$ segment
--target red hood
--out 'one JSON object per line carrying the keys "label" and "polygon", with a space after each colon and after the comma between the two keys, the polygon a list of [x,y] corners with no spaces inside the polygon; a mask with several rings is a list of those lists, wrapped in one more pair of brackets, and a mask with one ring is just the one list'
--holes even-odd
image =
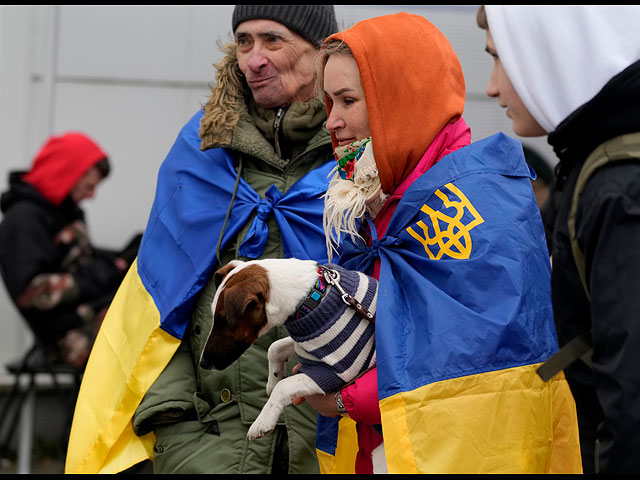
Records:
{"label": "red hood", "polygon": [[92,167],[108,155],[92,140],[84,134],[76,132],[71,132],[63,135],[50,137],[34,159],[32,166],[29,172],[23,176],[23,180],[31,184],[46,198],[54,205],[60,205],[71,191],[79,179]]}

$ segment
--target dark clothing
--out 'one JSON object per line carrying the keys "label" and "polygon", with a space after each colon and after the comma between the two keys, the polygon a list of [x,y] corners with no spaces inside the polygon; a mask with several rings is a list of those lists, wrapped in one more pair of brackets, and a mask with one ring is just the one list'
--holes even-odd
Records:
{"label": "dark clothing", "polygon": [[[29,183],[22,181],[22,172],[12,172],[9,178],[10,189],[0,197],[0,207],[4,215],[0,228],[0,265],[4,282],[12,299],[38,339],[46,345],[53,345],[71,329],[83,328],[91,317],[108,305],[123,276],[114,263],[117,253],[93,248],[87,238],[83,211],[68,197],[57,207],[46,199]],[[79,315],[77,307],[84,304],[83,316]]]}
{"label": "dark clothing", "polygon": [[[567,223],[578,174],[588,155],[603,142],[621,135],[640,131],[640,62],[636,62],[611,80],[594,98],[565,119],[548,138],[559,158],[558,181],[563,193],[553,235],[552,296],[560,346],[584,332],[591,331],[593,344],[593,371],[579,360],[565,371],[576,401],[585,474],[598,468],[601,473],[628,473],[640,471],[640,288],[640,161],[636,159],[609,164],[596,171],[586,185],[581,195],[576,218],[576,237],[586,259],[586,274],[591,297],[590,302],[581,283],[571,249]],[[596,438],[599,445],[599,459],[596,451]]]}

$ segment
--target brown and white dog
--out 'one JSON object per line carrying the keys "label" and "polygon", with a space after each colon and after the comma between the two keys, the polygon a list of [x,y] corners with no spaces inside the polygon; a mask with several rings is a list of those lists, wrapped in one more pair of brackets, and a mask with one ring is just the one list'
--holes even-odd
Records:
{"label": "brown and white dog", "polygon": [[[233,261],[215,272],[218,288],[212,304],[213,324],[199,362],[202,368],[224,369],[237,359],[258,337],[277,325],[284,325],[291,336],[274,342],[268,350],[269,376],[266,389],[269,399],[248,432],[248,438],[252,440],[263,436],[273,430],[283,410],[294,398],[335,391],[375,363],[375,343],[373,331],[377,298],[377,282],[370,277],[332,265],[320,266],[314,261],[291,259],[265,259],[247,262]],[[285,378],[285,361],[296,354],[302,366],[295,375]]]}

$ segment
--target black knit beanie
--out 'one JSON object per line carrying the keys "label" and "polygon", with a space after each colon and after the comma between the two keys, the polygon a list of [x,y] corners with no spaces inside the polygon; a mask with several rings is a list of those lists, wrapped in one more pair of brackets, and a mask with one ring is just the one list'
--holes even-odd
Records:
{"label": "black knit beanie", "polygon": [[261,19],[271,20],[281,24],[300,35],[316,47],[319,48],[324,40],[330,35],[338,31],[337,22],[333,5],[236,5],[233,12],[232,21],[232,26],[234,34],[238,25],[246,20]]}

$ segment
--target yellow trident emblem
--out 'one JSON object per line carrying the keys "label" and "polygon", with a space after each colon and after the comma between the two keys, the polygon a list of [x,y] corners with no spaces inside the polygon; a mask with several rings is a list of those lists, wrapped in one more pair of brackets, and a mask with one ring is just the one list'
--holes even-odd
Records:
{"label": "yellow trident emblem", "polygon": [[[444,185],[460,200],[451,200],[439,189],[435,193],[442,201],[446,208],[455,208],[455,215],[451,217],[439,211],[434,210],[425,204],[421,207],[421,211],[428,215],[431,221],[431,227],[434,235],[429,235],[429,226],[421,220],[417,222],[416,226],[422,228],[423,236],[419,235],[412,227],[406,228],[407,232],[422,244],[429,257],[433,260],[440,260],[444,254],[455,259],[468,259],[471,253],[472,245],[470,230],[484,222],[484,220],[463,193],[452,183]],[[461,222],[465,209],[472,215],[473,220],[466,224]],[[441,229],[441,224],[447,225],[446,229]]]}

